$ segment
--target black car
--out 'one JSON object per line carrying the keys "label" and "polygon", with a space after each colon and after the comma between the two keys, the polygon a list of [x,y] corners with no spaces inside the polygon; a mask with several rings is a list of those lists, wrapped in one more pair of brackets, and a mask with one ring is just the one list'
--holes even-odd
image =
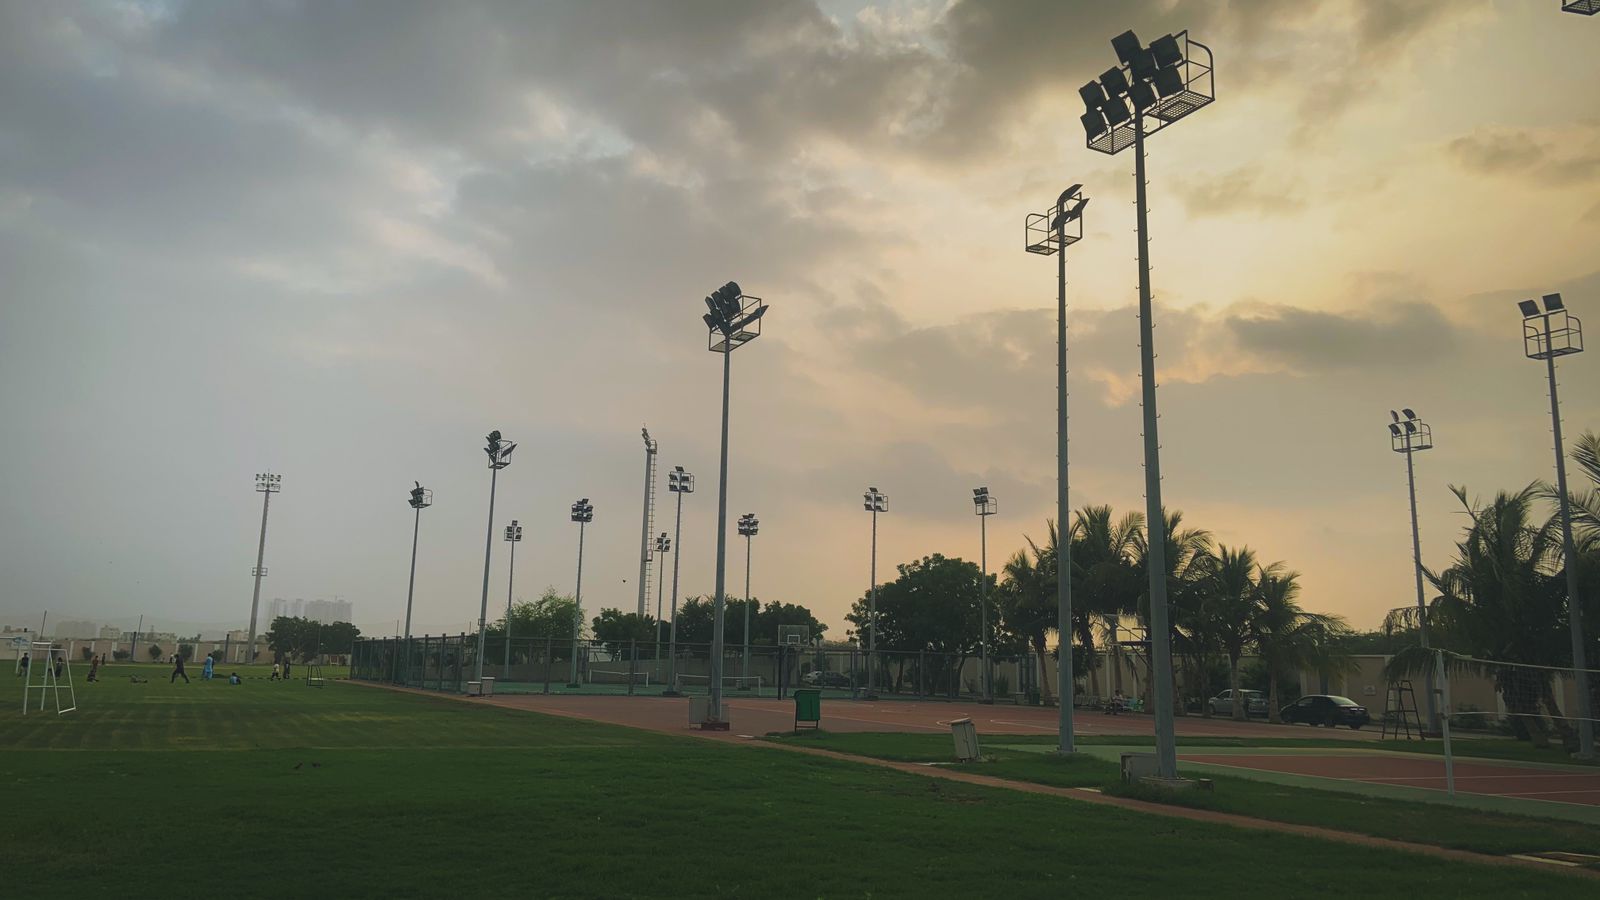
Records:
{"label": "black car", "polygon": [[1358,730],[1371,721],[1366,708],[1345,697],[1334,695],[1308,695],[1281,709],[1280,718],[1285,723],[1303,723],[1314,726],[1323,725],[1330,727],[1345,725]]}

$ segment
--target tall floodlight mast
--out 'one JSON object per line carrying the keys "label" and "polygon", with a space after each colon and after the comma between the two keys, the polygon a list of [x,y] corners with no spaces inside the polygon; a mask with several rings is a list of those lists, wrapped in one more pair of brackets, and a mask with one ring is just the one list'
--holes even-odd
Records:
{"label": "tall floodlight mast", "polygon": [[[1170,625],[1167,596],[1166,523],[1162,506],[1152,320],[1144,142],[1147,135],[1158,132],[1215,101],[1214,78],[1211,49],[1189,38],[1187,31],[1162,36],[1145,48],[1131,29],[1110,41],[1120,63],[1079,89],[1086,108],[1081,118],[1088,148],[1111,155],[1133,147],[1135,164],[1142,400],[1150,611],[1157,770],[1161,778],[1176,779],[1176,767]],[[1062,522],[1064,545],[1067,524]],[[1071,694],[1061,700],[1070,705]]]}
{"label": "tall floodlight mast", "polygon": [[[1420,642],[1423,648],[1431,647],[1425,600],[1423,571],[1420,555],[1420,542],[1414,472],[1412,454],[1432,449],[1434,445],[1431,427],[1418,418],[1412,409],[1405,407],[1403,420],[1400,412],[1391,410],[1391,422],[1387,424],[1391,437],[1391,450],[1404,454],[1406,459],[1411,525],[1413,563]],[[1425,674],[1428,723],[1429,733],[1438,733],[1439,726],[1432,668]]]}
{"label": "tall floodlight mast", "polygon": [[1562,533],[1564,567],[1568,589],[1568,603],[1573,663],[1573,678],[1577,687],[1579,758],[1594,759],[1593,711],[1591,673],[1586,672],[1587,667],[1578,559],[1572,530],[1570,500],[1567,484],[1555,358],[1583,352],[1581,320],[1569,314],[1559,292],[1542,296],[1543,310],[1532,299],[1520,301],[1518,305],[1523,317],[1523,333],[1526,357],[1546,362]]}
{"label": "tall floodlight mast", "polygon": [[745,295],[738,284],[730,281],[704,299],[709,311],[701,317],[708,328],[708,350],[723,354],[723,376],[721,438],[714,610],[713,641],[710,664],[710,700],[702,730],[727,730],[729,723],[723,714],[722,695],[725,601],[729,402],[732,351],[760,336],[760,321],[769,308],[762,299]]}
{"label": "tall floodlight mast", "polygon": [[[1070,535],[1069,523],[1070,509],[1066,275],[1066,248],[1083,238],[1083,210],[1090,199],[1082,194],[1082,184],[1073,184],[1059,195],[1051,212],[1029,214],[1025,221],[1025,250],[1042,255],[1056,255],[1058,276],[1057,355],[1057,535]],[[1075,752],[1073,709],[1074,686],[1071,642],[1072,586],[1070,578],[1057,578],[1057,621],[1059,656],[1057,668],[1058,695],[1062,700],[1058,706],[1058,753]],[[1057,571],[1071,571],[1071,541],[1059,540]]]}
{"label": "tall floodlight mast", "polygon": [[653,529],[654,501],[654,476],[658,446],[657,442],[651,438],[647,428],[642,428],[641,432],[644,442],[646,455],[645,464],[645,474],[638,585],[637,614],[642,621],[647,612],[647,600],[649,573],[653,560],[649,534]]}

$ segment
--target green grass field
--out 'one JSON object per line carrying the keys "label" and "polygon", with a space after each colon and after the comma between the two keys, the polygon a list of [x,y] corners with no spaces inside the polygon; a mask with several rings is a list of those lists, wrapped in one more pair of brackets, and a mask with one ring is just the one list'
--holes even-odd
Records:
{"label": "green grass field", "polygon": [[1289,890],[1298,896],[1550,896],[1578,893],[1593,885],[1568,874],[1463,863],[1172,819],[944,781],[782,751],[658,734],[338,682],[319,689],[299,683],[132,683],[114,666],[101,684],[80,686],[79,710],[65,716],[20,714],[20,684],[0,712],[0,773],[8,813],[0,821],[7,894],[221,893],[231,897],[437,896],[448,891],[483,896],[795,896],[818,897],[973,896],[1237,896]]}
{"label": "green grass field", "polygon": [[[1593,854],[1600,845],[1600,825],[1507,814],[1279,784],[1207,772],[1200,773],[1216,782],[1211,794],[1154,792],[1122,785],[1117,763],[1084,754],[1066,758],[1044,753],[1009,751],[1003,747],[985,746],[984,761],[951,765],[955,768],[1008,779],[1065,787],[1096,787],[1112,793],[1273,820],[1498,855],[1557,850]],[[882,759],[910,762],[951,762],[951,740],[944,735],[810,732],[774,740]],[[1350,749],[1347,742],[1304,739],[1252,740],[1247,746]],[[1054,737],[990,736],[995,744],[1054,746]],[[1237,738],[1184,738],[1183,747],[1241,747]],[[1113,741],[1123,745],[1141,743],[1135,738],[1095,737],[1081,741],[1086,747]]]}

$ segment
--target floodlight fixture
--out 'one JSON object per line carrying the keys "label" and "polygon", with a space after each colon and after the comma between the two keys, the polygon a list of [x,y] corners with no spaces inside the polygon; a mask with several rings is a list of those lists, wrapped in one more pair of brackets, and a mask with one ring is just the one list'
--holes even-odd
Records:
{"label": "floodlight fixture", "polygon": [[593,521],[594,509],[588,498],[582,498],[571,505],[570,513],[571,521],[583,523],[588,523]]}
{"label": "floodlight fixture", "polygon": [[1099,107],[1105,99],[1105,91],[1099,81],[1091,81],[1079,88],[1080,96],[1088,110]]}
{"label": "floodlight fixture", "polygon": [[1177,68],[1161,68],[1156,71],[1151,83],[1155,89],[1162,98],[1174,97],[1182,92],[1186,88],[1182,72]]}
{"label": "floodlight fixture", "polygon": [[1082,195],[1082,184],[1073,184],[1060,195],[1053,207],[1045,212],[1027,214],[1025,221],[1025,248],[1028,252],[1044,255],[1050,255],[1061,251],[1066,246],[1076,242],[1083,237],[1082,217],[1089,198]]}
{"label": "floodlight fixture", "polygon": [[657,537],[655,541],[655,547],[657,552],[663,554],[670,552],[672,544],[672,540],[666,532],[661,532]]}
{"label": "floodlight fixture", "polygon": [[521,542],[523,535],[523,529],[517,520],[513,520],[510,524],[504,527],[504,540],[510,542]]}
{"label": "floodlight fixture", "polygon": [[694,490],[695,478],[693,474],[686,472],[682,466],[677,466],[668,474],[669,490],[674,493],[692,493]]}
{"label": "floodlight fixture", "polygon": [[1137,36],[1131,29],[1111,39],[1111,44],[1120,62],[1125,65],[1130,65],[1142,46]]}
{"label": "floodlight fixture", "polygon": [[994,515],[997,511],[997,503],[987,487],[973,488],[974,513],[979,516],[987,516]]}
{"label": "floodlight fixture", "polygon": [[737,521],[738,533],[742,536],[753,536],[758,533],[759,525],[759,521],[753,513],[746,513]]}
{"label": "floodlight fixture", "polygon": [[1108,124],[1114,129],[1118,126],[1129,121],[1132,117],[1125,99],[1121,97],[1108,98],[1101,110]]}
{"label": "floodlight fixture", "polygon": [[[1557,479],[1556,487],[1562,530],[1564,568],[1567,581],[1568,615],[1571,631],[1573,679],[1577,686],[1577,709],[1592,710],[1591,679],[1582,672],[1587,666],[1579,565],[1572,564],[1578,557],[1573,535],[1570,499],[1567,480],[1555,361],[1557,357],[1578,353],[1583,351],[1581,319],[1568,313],[1559,293],[1543,295],[1544,312],[1539,312],[1532,300],[1521,301],[1518,305],[1523,314],[1523,331],[1526,356],[1546,363]],[[1594,759],[1594,719],[1579,716],[1579,759]]]}
{"label": "floodlight fixture", "polygon": [[1593,16],[1600,12],[1600,0],[1563,0],[1561,7],[1562,11],[1587,16]]}
{"label": "floodlight fixture", "polygon": [[487,455],[489,468],[499,470],[509,465],[512,452],[516,449],[516,442],[504,439],[498,430],[494,430],[487,436],[484,451]]}
{"label": "floodlight fixture", "polygon": [[432,491],[421,486],[419,482],[414,482],[415,487],[411,490],[408,502],[411,507],[419,510],[431,506],[432,500]]}
{"label": "floodlight fixture", "polygon": [[1119,97],[1127,93],[1130,85],[1128,79],[1121,68],[1113,67],[1101,75],[1099,82],[1103,89],[1106,96],[1110,98]]}
{"label": "floodlight fixture", "polygon": [[1175,36],[1169,33],[1152,41],[1149,48],[1158,67],[1165,68],[1175,67],[1183,61],[1183,50]]}
{"label": "floodlight fixture", "polygon": [[701,316],[708,329],[708,349],[713,352],[727,353],[760,336],[759,324],[766,311],[766,305],[762,299],[745,295],[737,283],[730,281],[704,299],[710,312]]}

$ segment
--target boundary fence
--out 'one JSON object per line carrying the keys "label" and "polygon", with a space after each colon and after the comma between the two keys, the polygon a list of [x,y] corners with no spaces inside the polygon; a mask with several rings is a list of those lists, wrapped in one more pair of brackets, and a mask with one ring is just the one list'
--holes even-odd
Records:
{"label": "boundary fence", "polygon": [[[983,662],[977,656],[928,652],[880,651],[876,655],[859,648],[752,646],[747,661],[741,646],[729,644],[723,654],[724,695],[780,698],[799,687],[816,688],[833,697],[983,700]],[[707,644],[677,643],[675,654],[668,642],[643,641],[611,642],[554,637],[512,637],[508,651],[505,638],[490,636],[485,642],[482,672],[498,693],[569,693],[655,695],[701,694],[709,692],[712,647]],[[352,647],[351,678],[456,693],[466,693],[477,672],[477,635],[466,633],[398,638],[361,638]],[[991,659],[993,698],[998,704],[1038,702],[1038,664],[1032,654]]]}

